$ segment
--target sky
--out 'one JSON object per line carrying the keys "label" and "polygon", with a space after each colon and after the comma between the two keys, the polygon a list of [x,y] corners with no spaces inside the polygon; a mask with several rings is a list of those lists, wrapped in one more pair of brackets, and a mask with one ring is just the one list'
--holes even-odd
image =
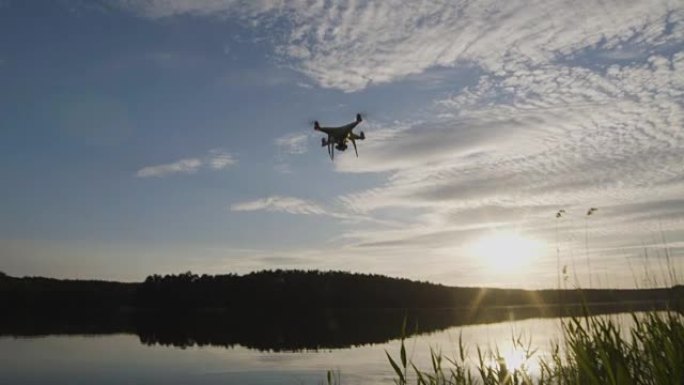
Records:
{"label": "sky", "polygon": [[[684,4],[680,1],[583,1],[293,0],[0,0],[0,270],[11,275],[139,281],[154,273],[243,273],[265,269],[316,269],[374,273],[453,285],[535,288],[564,287],[652,287],[684,282]],[[351,122],[358,111],[364,114],[358,158],[349,150],[330,160],[310,122],[333,126]]]}

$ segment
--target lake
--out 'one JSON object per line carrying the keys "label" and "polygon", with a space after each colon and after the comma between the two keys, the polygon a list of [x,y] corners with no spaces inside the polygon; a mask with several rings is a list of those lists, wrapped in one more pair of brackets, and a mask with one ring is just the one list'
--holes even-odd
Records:
{"label": "lake", "polygon": [[[420,367],[428,368],[430,347],[439,348],[448,356],[457,355],[459,335],[474,354],[476,347],[497,347],[510,365],[517,365],[523,354],[513,348],[512,337],[521,335],[538,349],[537,356],[548,354],[552,342],[560,337],[560,321],[552,312],[526,308],[478,309],[477,314],[463,309],[446,309],[426,311],[379,311],[357,312],[329,311],[315,316],[307,313],[280,314],[270,317],[261,313],[257,315],[214,313],[171,315],[126,315],[112,318],[110,314],[105,325],[98,317],[80,314],[70,321],[65,315],[22,317],[0,324],[0,384],[318,384],[324,382],[327,369],[340,370],[343,384],[392,384],[392,370],[384,351],[398,357],[402,324],[404,317],[414,333],[406,339],[407,355]],[[629,326],[631,318],[614,307],[604,311]],[[528,366],[535,372],[534,362]]]}

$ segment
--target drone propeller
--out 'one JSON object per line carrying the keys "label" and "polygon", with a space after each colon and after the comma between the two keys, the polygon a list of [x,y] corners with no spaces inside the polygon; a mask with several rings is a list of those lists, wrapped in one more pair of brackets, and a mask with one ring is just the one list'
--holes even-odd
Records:
{"label": "drone propeller", "polygon": [[312,126],[315,127],[318,121],[317,120],[312,118],[313,119],[308,119],[305,124],[310,127]]}

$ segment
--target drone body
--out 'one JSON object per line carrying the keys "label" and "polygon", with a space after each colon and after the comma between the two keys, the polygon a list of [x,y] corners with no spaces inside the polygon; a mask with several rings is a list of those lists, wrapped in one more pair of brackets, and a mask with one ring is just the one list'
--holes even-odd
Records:
{"label": "drone body", "polygon": [[350,141],[354,147],[357,158],[358,156],[358,152],[356,144],[356,140],[364,140],[366,135],[362,132],[358,135],[353,132],[354,128],[363,121],[361,114],[357,114],[356,120],[348,124],[336,127],[328,127],[320,126],[318,121],[314,121],[314,130],[327,134],[327,138],[322,138],[322,147],[327,147],[330,158],[334,161],[334,152],[336,148],[339,151],[345,151],[348,147],[347,142]]}

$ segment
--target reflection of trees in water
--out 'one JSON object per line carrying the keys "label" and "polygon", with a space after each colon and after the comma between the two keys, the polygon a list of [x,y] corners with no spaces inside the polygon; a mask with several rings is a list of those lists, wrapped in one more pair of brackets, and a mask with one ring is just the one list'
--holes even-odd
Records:
{"label": "reflection of trees in water", "polygon": [[[188,314],[169,316],[155,315],[155,318],[148,318],[139,323],[138,333],[142,342],[146,344],[159,344],[183,347],[197,345],[207,345],[226,346],[241,345],[252,349],[276,351],[288,351],[310,349],[342,348],[374,343],[381,343],[401,337],[403,318],[407,318],[408,334],[438,331],[450,327],[453,321],[452,311],[428,310],[401,311],[397,310],[328,310],[305,312],[258,312],[242,313],[238,315],[228,313]],[[161,323],[157,317],[163,317]]]}
{"label": "reflection of trees in water", "polygon": [[52,335],[105,335],[110,334],[133,333],[135,329],[130,313],[113,310],[98,310],[49,309],[45,310],[21,310],[9,312],[0,317],[0,336],[30,337]]}
{"label": "reflection of trees in water", "polygon": [[[152,345],[157,344],[177,347],[204,346],[208,345],[229,347],[238,345],[253,349],[273,351],[287,351],[344,348],[368,344],[383,343],[401,337],[403,320],[407,320],[406,335],[430,333],[456,326],[558,316],[561,308],[530,307],[461,308],[457,309],[369,310],[277,311],[255,310],[236,312],[220,311],[170,312],[77,312],[42,314],[15,313],[11,316],[0,319],[0,335],[28,336],[58,334],[98,334],[121,333],[137,334],[142,343]],[[634,304],[592,306],[592,314],[603,314],[664,308],[653,304]],[[579,307],[563,307],[562,315],[581,315],[583,310]]]}
{"label": "reflection of trees in water", "polygon": [[230,346],[239,345],[258,350],[281,351],[339,348],[386,342],[401,337],[403,323],[406,318],[406,335],[430,333],[460,325],[506,321],[511,319],[541,316],[545,313],[536,308],[512,310],[507,308],[473,310],[464,309],[362,310],[334,310],[303,312],[244,312],[237,316],[229,313],[200,313],[165,315],[157,314],[138,323],[138,333],[142,343],[168,345],[183,347],[198,345]]}
{"label": "reflection of trees in water", "polygon": [[[285,350],[341,348],[372,343],[380,343],[401,337],[402,324],[406,316],[408,334],[434,332],[453,326],[555,316],[560,314],[555,306],[560,297],[563,303],[591,303],[594,312],[603,313],[652,309],[652,305],[644,306],[628,306],[637,303],[648,304],[669,302],[676,306],[684,288],[633,290],[576,290],[572,291],[469,288],[458,288],[374,275],[333,272],[275,270],[241,275],[200,276],[190,273],[149,277],[142,283],[125,283],[39,278],[13,278],[0,273],[0,309],[6,310],[0,318],[0,335],[96,334],[123,333],[137,334],[143,343],[171,345],[181,347],[197,345],[242,346],[265,350]],[[622,305],[599,306],[595,303],[618,303]],[[562,315],[572,311],[566,306]],[[422,308],[408,311],[397,309]]]}

